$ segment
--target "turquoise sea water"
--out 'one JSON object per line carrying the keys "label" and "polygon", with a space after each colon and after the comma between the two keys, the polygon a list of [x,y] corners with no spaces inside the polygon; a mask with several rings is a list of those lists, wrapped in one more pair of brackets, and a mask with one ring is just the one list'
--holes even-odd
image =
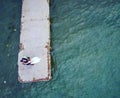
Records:
{"label": "turquoise sea water", "polygon": [[18,45],[19,47],[20,22],[21,8],[21,0],[0,0],[0,49],[1,53],[0,58],[0,98],[120,98],[120,1],[118,0],[51,0],[50,3],[51,28],[51,43],[52,49],[51,53],[52,57],[52,80],[48,82],[31,83],[21,84],[17,81],[17,55],[19,50]]}

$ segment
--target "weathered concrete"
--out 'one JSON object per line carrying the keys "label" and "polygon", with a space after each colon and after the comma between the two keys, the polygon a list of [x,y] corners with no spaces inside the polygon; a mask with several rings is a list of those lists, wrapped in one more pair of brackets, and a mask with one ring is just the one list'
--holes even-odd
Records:
{"label": "weathered concrete", "polygon": [[[23,0],[22,11],[21,22],[21,26],[20,43],[20,51],[18,57],[18,76],[19,74],[18,80],[21,82],[30,82],[45,81],[51,79],[50,54],[50,31],[49,14],[49,2],[46,0]],[[40,62],[34,65],[23,65],[20,61],[24,56],[28,56],[32,58],[33,57],[37,57],[41,58]]]}

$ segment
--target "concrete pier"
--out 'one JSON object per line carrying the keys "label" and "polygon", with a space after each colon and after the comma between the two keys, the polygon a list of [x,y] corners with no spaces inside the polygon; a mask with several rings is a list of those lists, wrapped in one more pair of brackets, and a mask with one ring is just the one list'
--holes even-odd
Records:
{"label": "concrete pier", "polygon": [[[23,0],[22,8],[21,25],[20,43],[20,51],[18,55],[18,79],[21,83],[30,82],[46,81],[51,79],[51,71],[50,54],[50,30],[49,13],[49,1],[47,0]],[[41,59],[39,63],[32,65],[24,65],[19,61],[25,56],[32,58],[34,57],[38,57]]]}

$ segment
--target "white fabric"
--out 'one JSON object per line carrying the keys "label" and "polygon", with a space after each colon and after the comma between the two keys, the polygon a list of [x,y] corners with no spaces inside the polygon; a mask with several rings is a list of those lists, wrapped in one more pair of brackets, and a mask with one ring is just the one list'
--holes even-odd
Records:
{"label": "white fabric", "polygon": [[41,58],[37,57],[33,57],[31,60],[31,64],[35,64],[40,62]]}

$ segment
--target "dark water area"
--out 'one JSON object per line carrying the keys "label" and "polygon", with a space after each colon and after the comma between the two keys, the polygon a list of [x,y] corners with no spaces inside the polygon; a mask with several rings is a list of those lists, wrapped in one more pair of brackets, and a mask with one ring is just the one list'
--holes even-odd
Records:
{"label": "dark water area", "polygon": [[21,10],[22,2],[21,0],[0,0],[0,49],[1,53],[0,58],[0,98],[120,98],[120,1],[118,0],[50,0],[50,6],[51,28],[51,43],[52,49],[51,53],[52,59],[52,78],[49,82],[29,83],[22,84],[18,82],[17,77],[18,77],[17,70],[17,58],[19,50],[20,23]]}

